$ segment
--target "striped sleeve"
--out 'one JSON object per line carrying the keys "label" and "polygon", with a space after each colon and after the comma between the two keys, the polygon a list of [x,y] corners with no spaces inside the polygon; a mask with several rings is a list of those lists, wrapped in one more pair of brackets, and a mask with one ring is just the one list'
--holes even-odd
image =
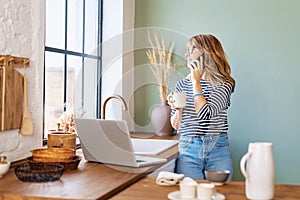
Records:
{"label": "striped sleeve", "polygon": [[220,111],[227,109],[230,105],[230,97],[232,89],[232,86],[229,82],[225,83],[216,87],[211,95],[209,99],[207,99],[207,103],[203,106],[197,114],[200,120],[203,119],[210,119],[216,116],[220,113]]}

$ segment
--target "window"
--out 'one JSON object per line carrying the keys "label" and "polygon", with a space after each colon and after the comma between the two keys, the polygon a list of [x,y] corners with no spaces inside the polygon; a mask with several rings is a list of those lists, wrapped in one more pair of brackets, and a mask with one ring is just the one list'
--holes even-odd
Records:
{"label": "window", "polygon": [[45,48],[44,85],[44,132],[47,133],[47,130],[55,128],[58,117],[66,110],[76,113],[84,109],[86,117],[100,117],[100,106],[99,106],[101,90],[100,83],[101,65],[100,60],[101,53],[100,44],[102,40],[102,0],[46,0],[46,25]]}

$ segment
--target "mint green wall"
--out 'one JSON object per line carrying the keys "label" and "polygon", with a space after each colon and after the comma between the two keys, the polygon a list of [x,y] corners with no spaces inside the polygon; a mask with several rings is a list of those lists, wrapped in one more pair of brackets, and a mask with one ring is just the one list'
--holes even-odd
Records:
{"label": "mint green wall", "polygon": [[[246,153],[249,142],[260,141],[268,141],[273,143],[273,150],[275,158],[276,183],[300,184],[300,155],[300,125],[299,109],[300,97],[299,87],[300,61],[300,27],[298,21],[300,17],[300,0],[254,0],[250,1],[228,0],[213,0],[209,1],[201,0],[136,0],[135,27],[159,27],[172,29],[190,36],[200,33],[211,33],[218,37],[222,43],[229,58],[232,68],[232,73],[236,81],[236,90],[232,97],[232,105],[229,110],[229,121],[230,125],[229,136],[234,165],[234,180],[244,180],[239,169],[239,162],[242,156]],[[159,102],[158,94],[154,86],[148,85],[137,90],[135,98],[135,121],[142,126],[150,122],[148,114],[152,105]],[[136,52],[135,61],[135,66],[148,62],[143,52]],[[143,75],[139,74],[134,79],[143,79],[152,74],[144,73]],[[176,42],[176,47],[182,45],[183,49],[185,44]]]}

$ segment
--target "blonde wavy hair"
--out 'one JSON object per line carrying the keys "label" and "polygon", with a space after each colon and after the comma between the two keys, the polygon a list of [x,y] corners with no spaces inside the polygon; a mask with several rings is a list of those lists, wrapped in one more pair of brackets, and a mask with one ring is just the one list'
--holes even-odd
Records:
{"label": "blonde wavy hair", "polygon": [[232,85],[232,92],[234,91],[235,85],[235,81],[230,74],[231,74],[231,69],[228,61],[226,57],[226,55],[220,42],[215,36],[211,35],[204,35],[200,34],[192,37],[187,41],[204,52],[204,66],[205,78],[209,81],[211,81],[214,86],[215,86],[221,83],[226,83],[226,81],[229,81]]}

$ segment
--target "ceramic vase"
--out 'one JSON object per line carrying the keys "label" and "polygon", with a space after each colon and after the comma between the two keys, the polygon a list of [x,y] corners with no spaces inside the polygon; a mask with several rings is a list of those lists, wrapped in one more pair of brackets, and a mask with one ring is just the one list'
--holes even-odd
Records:
{"label": "ceramic vase", "polygon": [[161,136],[168,136],[172,135],[174,130],[172,126],[171,125],[170,119],[171,109],[166,100],[161,100],[161,104],[157,106],[152,110],[151,115],[151,121],[153,126],[155,130],[156,135]]}

